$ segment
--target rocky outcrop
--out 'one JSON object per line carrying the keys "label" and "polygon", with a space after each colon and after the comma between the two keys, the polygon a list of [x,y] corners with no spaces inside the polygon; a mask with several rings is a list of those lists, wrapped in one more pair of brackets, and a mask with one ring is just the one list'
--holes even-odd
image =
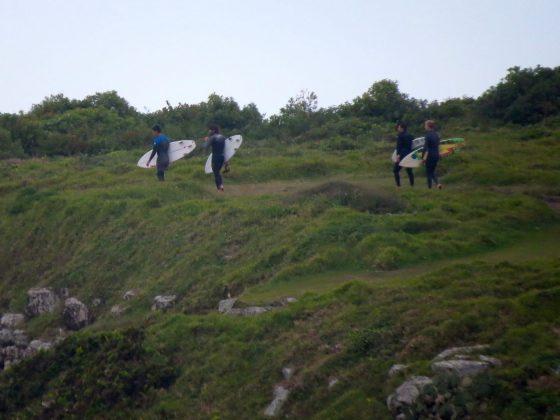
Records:
{"label": "rocky outcrop", "polygon": [[218,305],[218,312],[221,313],[229,313],[233,308],[237,300],[237,298],[229,298],[227,299],[221,300]]}
{"label": "rocky outcrop", "polygon": [[172,307],[176,302],[177,296],[175,295],[160,295],[155,297],[153,301],[152,310],[166,310]]}
{"label": "rocky outcrop", "polygon": [[489,345],[472,345],[474,346],[455,347],[447,349],[438,354],[434,359],[436,361],[444,360],[456,355],[467,355],[473,353],[480,352],[489,348]]}
{"label": "rocky outcrop", "polygon": [[288,398],[289,394],[289,390],[281,386],[275,386],[273,393],[273,401],[265,408],[264,415],[267,417],[273,417],[278,416],[280,412],[283,405]]}
{"label": "rocky outcrop", "polygon": [[0,329],[0,347],[4,347],[12,345],[15,343],[15,337],[13,331],[9,329],[5,328],[6,329]]}
{"label": "rocky outcrop", "polygon": [[123,314],[126,310],[126,308],[119,305],[113,305],[110,310],[110,314],[115,317],[117,317]]}
{"label": "rocky outcrop", "polygon": [[396,376],[401,373],[405,372],[408,367],[408,365],[400,364],[394,364],[390,369],[388,373],[388,376],[391,377]]}
{"label": "rocky outcrop", "polygon": [[27,295],[27,300],[26,313],[31,317],[37,316],[46,313],[52,313],[54,310],[57,302],[57,298],[52,290],[48,288],[33,288],[28,290]]}
{"label": "rocky outcrop", "polygon": [[25,319],[24,315],[19,313],[7,313],[2,316],[0,320],[0,324],[2,327],[9,328],[14,328],[19,326],[24,323]]}
{"label": "rocky outcrop", "polygon": [[395,416],[411,410],[426,386],[431,385],[433,383],[431,378],[423,376],[417,376],[411,378],[399,386],[387,399],[387,406]]}
{"label": "rocky outcrop", "polygon": [[77,299],[75,298],[68,298],[65,302],[63,313],[63,319],[64,323],[68,329],[73,330],[78,330],[88,325],[90,320],[90,315],[87,306]]}
{"label": "rocky outcrop", "polygon": [[237,302],[237,298],[228,298],[220,301],[218,305],[218,311],[224,314],[236,316],[254,316],[262,314],[274,308],[271,306],[263,306],[265,307],[254,306],[235,308],[235,303]]}
{"label": "rocky outcrop", "polygon": [[132,289],[127,291],[122,296],[124,300],[130,300],[136,297],[137,294],[135,290]]}

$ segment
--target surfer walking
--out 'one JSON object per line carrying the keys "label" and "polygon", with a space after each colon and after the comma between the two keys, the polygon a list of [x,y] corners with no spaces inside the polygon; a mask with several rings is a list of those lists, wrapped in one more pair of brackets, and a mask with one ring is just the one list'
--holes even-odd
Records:
{"label": "surfer walking", "polygon": [[208,125],[208,136],[204,139],[206,143],[206,148],[212,148],[212,170],[214,175],[216,187],[219,191],[224,191],[222,178],[220,172],[224,163],[225,158],[224,154],[226,137],[219,133],[219,127],[214,124]]}
{"label": "surfer walking", "polygon": [[[400,172],[401,168],[400,164],[400,160],[409,154],[412,150],[412,144],[414,136],[410,134],[407,130],[407,126],[404,122],[399,122],[397,126],[398,136],[397,134],[396,151],[397,155],[393,170],[396,184],[399,188],[401,186],[400,181]],[[405,168],[409,179],[410,186],[414,186],[414,176],[412,168]]]}
{"label": "surfer walking", "polygon": [[164,173],[169,165],[169,140],[161,131],[161,127],[157,124],[152,127],[152,129],[156,137],[153,142],[153,149],[149,159],[146,165],[148,168],[151,161],[157,153],[156,169],[157,167],[157,176],[160,182],[165,180]]}
{"label": "surfer walking", "polygon": [[[442,189],[442,185],[438,181],[435,172],[436,167],[440,158],[439,151],[439,146],[440,140],[439,136],[435,130],[435,124],[433,120],[428,120],[423,124],[426,131],[424,146],[422,152],[422,161],[426,168],[426,172],[428,188],[432,188],[432,182],[434,182],[438,189]],[[424,157],[427,152],[427,158],[424,162]]]}

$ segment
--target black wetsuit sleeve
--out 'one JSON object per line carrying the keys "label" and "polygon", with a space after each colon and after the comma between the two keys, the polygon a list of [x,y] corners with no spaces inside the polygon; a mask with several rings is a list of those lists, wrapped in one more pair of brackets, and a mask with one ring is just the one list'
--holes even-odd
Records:
{"label": "black wetsuit sleeve", "polygon": [[151,161],[156,154],[157,150],[157,146],[154,145],[153,148],[152,152],[148,161],[149,162]]}

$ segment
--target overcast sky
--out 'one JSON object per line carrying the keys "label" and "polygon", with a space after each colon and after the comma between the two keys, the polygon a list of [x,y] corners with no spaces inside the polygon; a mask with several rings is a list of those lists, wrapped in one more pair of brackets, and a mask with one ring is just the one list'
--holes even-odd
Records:
{"label": "overcast sky", "polygon": [[538,65],[553,67],[560,65],[560,0],[228,0],[0,0],[0,112],[27,111],[48,96],[60,93],[77,100],[94,93],[115,90],[141,112],[161,110],[167,100],[172,104],[205,102],[211,93],[232,97],[242,106],[252,102],[267,116],[274,114],[302,89],[313,91],[318,95],[320,108],[342,104],[364,93],[373,83],[382,79],[396,80],[402,92],[419,99],[437,100],[465,96],[476,97],[503,78],[511,66],[532,67]]}

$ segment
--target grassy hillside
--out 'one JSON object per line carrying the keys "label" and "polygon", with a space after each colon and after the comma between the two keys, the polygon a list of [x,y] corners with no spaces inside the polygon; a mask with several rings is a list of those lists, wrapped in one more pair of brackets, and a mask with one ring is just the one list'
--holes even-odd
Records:
{"label": "grassy hillside", "polygon": [[[173,164],[163,185],[157,182],[153,171],[134,167],[140,152],[115,152],[104,156],[2,161],[0,165],[0,312],[23,311],[27,289],[34,286],[65,287],[86,304],[102,298],[95,323],[74,335],[59,347],[1,373],[0,409],[10,416],[109,415],[191,418],[259,418],[272,398],[273,385],[283,382],[281,370],[288,365],[295,368],[284,413],[300,418],[388,418],[385,399],[403,379],[386,377],[391,364],[405,361],[415,375],[429,372],[429,360],[446,347],[487,342],[493,355],[505,363],[486,377],[469,411],[481,417],[528,418],[560,415],[558,397],[560,273],[560,217],[546,202],[560,195],[560,128],[535,127],[482,132],[463,130],[443,134],[466,137],[469,146],[455,156],[442,160],[438,169],[444,190],[427,190],[422,170],[416,170],[417,186],[393,187],[390,143],[364,143],[348,138],[287,146],[249,139],[234,160],[232,173],[225,176],[225,194],[214,192],[212,177],[203,175],[203,154]],[[215,313],[225,288],[248,304],[269,304],[291,295],[300,300],[256,318],[235,318]],[[25,328],[32,337],[54,336],[62,320],[57,314],[32,319]],[[178,294],[178,305],[165,314],[150,311],[154,295]],[[127,311],[118,319],[109,315],[110,306],[123,303],[122,294],[131,288],[137,290],[137,298],[126,302]],[[326,385],[333,376],[340,381],[331,389]],[[54,402],[46,408],[40,404],[47,398]],[[77,386],[84,395],[70,396]]]}

